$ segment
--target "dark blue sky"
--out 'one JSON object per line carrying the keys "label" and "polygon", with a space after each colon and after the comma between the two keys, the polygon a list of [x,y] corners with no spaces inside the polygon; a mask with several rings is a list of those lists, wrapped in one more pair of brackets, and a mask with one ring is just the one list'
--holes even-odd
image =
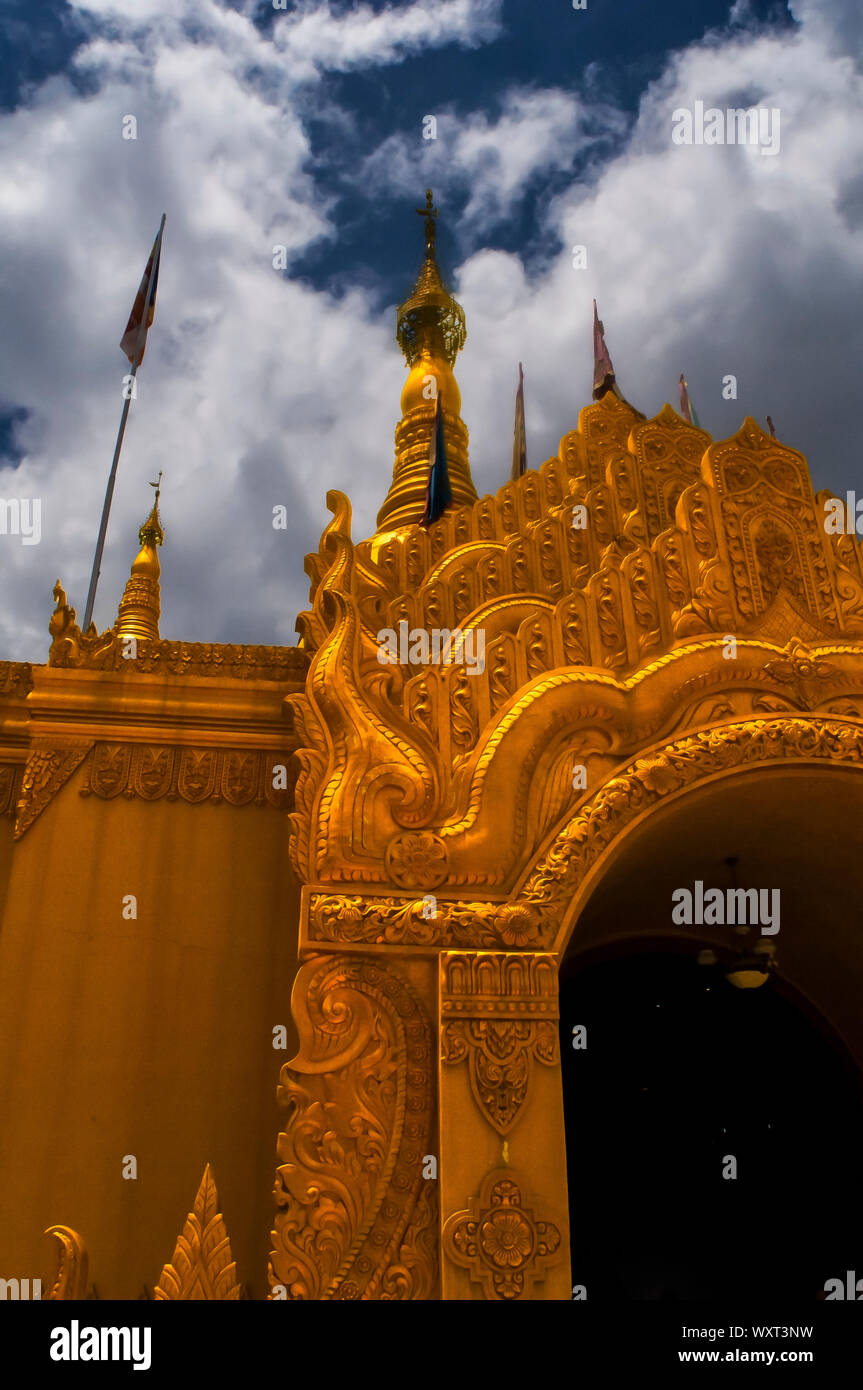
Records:
{"label": "dark blue sky", "polygon": [[[306,127],[311,137],[316,171],[328,190],[339,196],[347,176],[348,184],[334,213],[340,227],[337,242],[319,244],[290,269],[318,287],[325,283],[332,289],[360,281],[378,287],[383,303],[404,295],[415,273],[418,241],[410,203],[390,199],[358,202],[353,177],[356,166],[381,137],[381,130],[417,130],[423,115],[449,108],[499,112],[502,95],[513,86],[562,88],[616,106],[634,116],[645,87],[660,75],[670,50],[683,47],[715,28],[727,27],[729,0],[670,0],[650,5],[649,20],[645,15],[645,0],[589,0],[588,10],[574,14],[569,0],[504,0],[502,35],[478,52],[450,47],[371,73],[330,74],[326,82],[329,96],[355,116],[347,131],[311,114]],[[552,256],[558,248],[536,242],[538,218],[543,206],[580,171],[575,153],[569,169],[546,173],[528,188],[515,218],[483,229],[482,244],[517,252],[528,263]],[[460,206],[441,208],[440,256],[444,265],[478,248],[469,234],[458,236]],[[765,24],[786,27],[793,23],[784,0],[754,0],[750,12]],[[272,6],[261,5],[262,23],[271,23]],[[333,4],[334,11],[349,11],[350,3]],[[440,160],[447,160],[447,149],[440,145]],[[423,202],[421,185],[415,202]]]}
{"label": "dark blue sky", "polygon": [[[634,117],[644,89],[660,75],[670,52],[728,26],[729,0],[663,0],[645,9],[645,0],[589,0],[587,10],[574,13],[569,0],[503,0],[501,36],[477,51],[449,45],[370,72],[328,73],[310,94],[304,119],[312,150],[310,168],[323,191],[338,200],[333,209],[338,238],[319,241],[291,265],[291,274],[332,293],[359,283],[373,289],[383,304],[404,296],[415,273],[419,240],[409,201],[389,197],[357,198],[355,169],[386,132],[416,130],[423,114],[445,110],[486,110],[492,118],[510,87],[558,87],[619,108]],[[70,58],[89,36],[79,13],[62,0],[0,0],[3,40],[0,52],[0,111],[31,101],[35,88],[50,75],[69,73]],[[514,218],[483,229],[482,244],[518,252],[529,266],[540,264],[559,248],[537,241],[538,218],[547,202],[580,172],[576,154],[568,168],[545,173],[527,189]],[[439,248],[443,265],[477,249],[475,238],[460,229],[458,201],[441,209]],[[754,18],[766,27],[784,28],[794,24],[784,0],[751,0],[749,26]],[[256,23],[266,32],[283,13],[262,0],[255,12]],[[348,125],[325,118],[328,104],[352,115]],[[329,0],[333,14],[345,14],[357,7],[349,0]],[[404,8],[410,0],[393,3],[372,0],[373,11]],[[609,154],[625,140],[624,134],[602,147]],[[0,449],[8,437],[0,417]],[[286,11],[302,11],[302,3],[289,2]],[[422,180],[418,180],[417,201],[422,202]]]}

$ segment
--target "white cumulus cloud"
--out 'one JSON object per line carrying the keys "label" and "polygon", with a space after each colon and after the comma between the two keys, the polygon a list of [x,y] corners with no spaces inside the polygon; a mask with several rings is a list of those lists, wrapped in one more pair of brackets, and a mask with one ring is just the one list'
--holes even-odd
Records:
{"label": "white cumulus cloud", "polygon": [[[309,3],[260,30],[246,12],[205,0],[150,0],[138,5],[92,0],[82,10],[91,38],[73,59],[84,88],[64,76],[47,79],[18,110],[0,116],[0,200],[5,211],[1,268],[0,406],[30,412],[18,429],[19,464],[0,468],[0,497],[40,497],[44,537],[38,547],[0,536],[5,601],[0,612],[0,656],[45,660],[52,585],[59,574],[81,616],[126,369],[118,344],[162,209],[168,216],[158,304],[121,463],[96,614],[100,629],[113,622],[157,471],[164,469],[163,634],[189,640],[294,642],[294,615],[307,605],[303,554],[318,545],[328,487],[342,487],[355,502],[355,537],[370,534],[391,477],[393,437],[404,367],[393,339],[394,319],[346,264],[347,295],[273,270],[274,246],[286,247],[289,273],[309,247],[338,237],[338,203],[314,167],[308,121],[325,111],[335,130],[352,119],[325,85],[324,73],[378,68],[450,42],[467,49],[495,39],[503,7],[469,0],[345,10]],[[494,491],[508,476],[517,361],[525,362],[529,461],[541,463],[589,400],[591,298],[598,298],[618,376],[627,395],[648,414],[675,399],[677,375],[684,369],[702,420],[717,435],[734,433],[746,413],[774,416],[781,438],[809,453],[817,486],[859,483],[855,412],[863,334],[856,308],[863,290],[863,114],[857,1],[794,0],[799,27],[775,33],[746,21],[670,56],[662,77],[645,92],[635,118],[591,102],[589,91],[516,83],[485,110],[465,98],[441,111],[438,141],[384,128],[355,186],[370,208],[393,189],[418,199],[432,176],[442,219],[465,207],[455,243],[470,248],[452,278],[468,316],[468,342],[457,365],[477,491]],[[758,102],[781,112],[781,151],[771,159],[750,148],[673,145],[672,112],[698,100],[723,107]],[[481,243],[526,206],[525,193],[549,185],[532,238],[545,253],[538,260]],[[721,381],[730,372],[739,379],[738,401],[722,401]],[[272,530],[272,508],[288,506],[289,530]],[[410,215],[405,231],[421,258],[421,229]],[[572,268],[575,244],[588,247],[588,270]],[[137,118],[137,141],[120,137],[126,114]]]}

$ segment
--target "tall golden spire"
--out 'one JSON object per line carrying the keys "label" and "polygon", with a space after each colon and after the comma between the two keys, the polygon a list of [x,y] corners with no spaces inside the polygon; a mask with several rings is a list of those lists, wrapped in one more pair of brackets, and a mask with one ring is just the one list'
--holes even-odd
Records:
{"label": "tall golden spire", "polygon": [[401,397],[402,418],[395,432],[395,463],[392,484],[378,516],[378,533],[419,522],[423,516],[428,478],[430,436],[434,427],[436,396],[440,394],[448,470],[454,506],[475,502],[477,495],[470,476],[468,457],[468,432],[460,418],[461,396],[451,367],[466,338],[464,310],[446,291],[436,259],[436,210],[430,188],[426,195],[426,206],[415,211],[425,219],[425,256],[412,294],[397,310],[397,339],[410,369]]}
{"label": "tall golden spire", "polygon": [[120,605],[114,631],[121,638],[130,637],[159,640],[160,595],[160,565],[156,548],[164,543],[164,535],[158,511],[162,474],[160,470],[158,481],[150,484],[155,490],[154,504],[150,514],[139,530],[139,543],[141,548],[133,564]]}

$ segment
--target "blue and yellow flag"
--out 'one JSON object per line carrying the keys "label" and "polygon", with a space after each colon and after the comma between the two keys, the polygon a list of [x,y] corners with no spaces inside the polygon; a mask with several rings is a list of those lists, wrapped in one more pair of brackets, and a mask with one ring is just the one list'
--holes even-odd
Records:
{"label": "blue and yellow flag", "polygon": [[438,519],[446,508],[452,504],[452,494],[447,465],[444,427],[440,391],[436,397],[436,408],[430,443],[429,460],[429,474],[425,508],[420,524],[426,526],[430,525]]}

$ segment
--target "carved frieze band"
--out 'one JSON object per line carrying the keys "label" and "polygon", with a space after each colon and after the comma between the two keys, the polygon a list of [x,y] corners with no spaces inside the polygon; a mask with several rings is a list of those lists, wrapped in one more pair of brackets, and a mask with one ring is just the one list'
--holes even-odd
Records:
{"label": "carved frieze band", "polygon": [[513,1300],[530,1296],[535,1283],[542,1281],[548,1267],[562,1258],[560,1230],[552,1223],[538,1218],[533,1207],[525,1202],[525,1182],[511,1167],[491,1171],[484,1180],[479,1193],[464,1211],[454,1213],[446,1222],[443,1234],[443,1246],[446,1257],[469,1271],[471,1280],[481,1285],[486,1299]]}
{"label": "carved frieze band", "polygon": [[424,898],[367,898],[362,896],[312,893],[309,899],[308,933],[310,940],[373,945],[454,946],[517,949],[534,949],[553,937],[556,919],[549,913],[518,904],[495,902],[466,902]]}
{"label": "carved frieze band", "polygon": [[[272,750],[229,750],[217,748],[99,742],[95,745],[80,795],[111,799],[120,795],[153,801],[162,798],[198,803],[206,800],[225,801],[234,806],[270,804],[287,810],[292,803],[291,779],[288,775],[289,753]],[[285,787],[274,786],[274,781],[288,783]]]}
{"label": "carved frieze band", "polygon": [[550,1067],[559,1064],[557,964],[552,954],[448,953],[441,957],[441,1058],[449,1066],[467,1062],[473,1097],[491,1125],[503,1136],[509,1133],[519,1118],[530,1087],[534,1061]]}
{"label": "carved frieze band", "polygon": [[297,1058],[282,1068],[279,1099],[289,1113],[285,1131],[279,1135],[275,1198],[277,1207],[269,1272],[272,1296],[303,1300],[425,1300],[438,1298],[438,1225],[436,1185],[423,1177],[424,1155],[433,1150],[433,1055],[430,1026],[413,991],[399,975],[371,961],[339,956],[312,959],[301,967],[295,981],[292,1005],[301,1043]]}

